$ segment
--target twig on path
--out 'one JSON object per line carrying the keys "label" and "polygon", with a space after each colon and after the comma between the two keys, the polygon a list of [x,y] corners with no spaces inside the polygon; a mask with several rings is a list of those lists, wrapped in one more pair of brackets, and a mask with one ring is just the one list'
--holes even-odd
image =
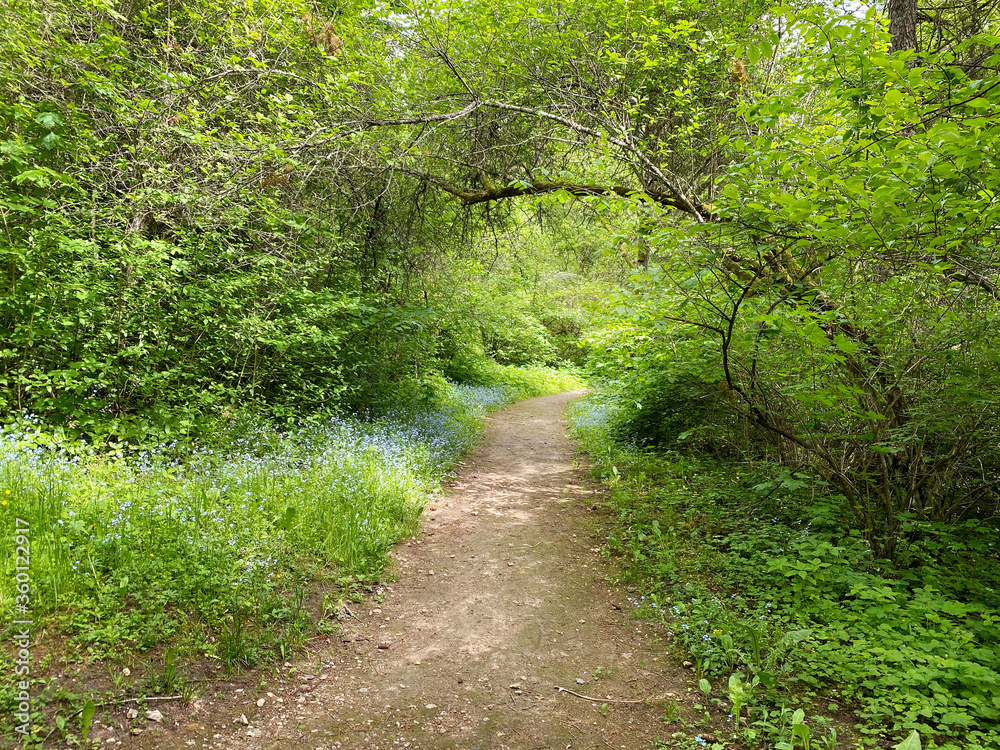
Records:
{"label": "twig on path", "polygon": [[343,605],[343,611],[348,615],[359,622],[363,621],[358,617],[345,605],[344,607]]}
{"label": "twig on path", "polygon": [[359,618],[358,618],[346,605],[342,607],[343,612],[345,612],[351,617],[360,622],[362,622],[363,621]]}
{"label": "twig on path", "polygon": [[603,698],[596,698],[580,694],[568,689],[558,686],[554,686],[560,693],[564,692],[579,698],[596,703],[606,703],[635,704],[646,703],[657,698],[636,699],[634,700]]}

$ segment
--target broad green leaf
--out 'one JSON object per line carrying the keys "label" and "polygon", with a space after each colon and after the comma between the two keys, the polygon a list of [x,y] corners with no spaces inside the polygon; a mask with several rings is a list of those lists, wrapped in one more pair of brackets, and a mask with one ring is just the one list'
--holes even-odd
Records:
{"label": "broad green leaf", "polygon": [[84,743],[86,743],[88,738],[89,732],[94,714],[96,709],[94,702],[89,699],[85,703],[81,715],[81,732]]}
{"label": "broad green leaf", "polygon": [[48,187],[53,182],[47,171],[36,169],[31,169],[20,173],[13,178],[14,183],[19,185],[28,182],[34,183],[40,187]]}
{"label": "broad green leaf", "polygon": [[35,122],[47,129],[51,130],[62,124],[62,120],[58,113],[49,111],[40,113],[35,119]]}

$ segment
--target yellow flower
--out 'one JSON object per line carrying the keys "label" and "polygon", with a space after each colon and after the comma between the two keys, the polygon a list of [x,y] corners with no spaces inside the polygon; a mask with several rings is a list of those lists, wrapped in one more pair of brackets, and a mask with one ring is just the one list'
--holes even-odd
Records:
{"label": "yellow flower", "polygon": [[3,500],[2,501],[2,505],[7,505],[8,503],[9,502],[5,499]]}
{"label": "yellow flower", "polygon": [[5,492],[6,495],[10,495],[11,494],[11,490],[10,489],[6,489]]}

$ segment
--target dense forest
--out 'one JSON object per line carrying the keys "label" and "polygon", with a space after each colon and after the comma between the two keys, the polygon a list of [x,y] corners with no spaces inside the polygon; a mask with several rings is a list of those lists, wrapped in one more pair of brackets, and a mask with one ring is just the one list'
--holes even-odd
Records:
{"label": "dense forest", "polygon": [[[382,574],[386,549],[413,530],[423,502],[474,438],[482,415],[517,398],[591,385],[573,417],[618,521],[604,548],[621,561],[646,613],[675,630],[707,696],[731,706],[732,742],[747,747],[1000,747],[1000,243],[1000,3],[891,0],[884,6],[686,0],[366,3],[301,0],[0,0],[0,473],[4,628],[16,618],[14,534],[31,527],[33,615],[67,644],[53,659],[111,659],[169,644],[160,663],[207,654],[234,670],[285,657]],[[60,695],[49,689],[27,742],[45,742]],[[174,690],[175,672],[166,667],[148,689]],[[0,682],[7,732],[16,690]],[[0,656],[4,674],[14,674],[14,652]],[[319,619],[302,602],[317,596]]]}

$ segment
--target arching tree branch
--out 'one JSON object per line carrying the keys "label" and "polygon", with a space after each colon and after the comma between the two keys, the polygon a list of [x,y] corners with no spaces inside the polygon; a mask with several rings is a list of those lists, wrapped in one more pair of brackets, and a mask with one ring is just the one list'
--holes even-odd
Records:
{"label": "arching tree branch", "polygon": [[[691,215],[700,223],[707,220],[703,207],[689,197],[676,181],[667,177],[662,171],[647,155],[624,140],[608,134],[604,134],[607,142],[629,153],[645,168],[649,170],[666,185],[671,202],[663,205],[670,205]],[[603,133],[559,115],[544,110],[489,100],[482,102],[482,107],[516,112],[556,122],[578,133],[601,139]]]}
{"label": "arching tree branch", "polygon": [[480,189],[465,188],[453,185],[436,176],[397,167],[397,170],[428,181],[440,189],[461,199],[462,205],[466,206],[518,197],[537,195],[561,191],[580,197],[614,196],[631,199],[652,201],[661,205],[681,210],[687,210],[673,196],[662,192],[641,190],[623,186],[606,186],[587,184],[554,182],[538,180],[512,182],[507,185],[499,187],[490,186]]}

